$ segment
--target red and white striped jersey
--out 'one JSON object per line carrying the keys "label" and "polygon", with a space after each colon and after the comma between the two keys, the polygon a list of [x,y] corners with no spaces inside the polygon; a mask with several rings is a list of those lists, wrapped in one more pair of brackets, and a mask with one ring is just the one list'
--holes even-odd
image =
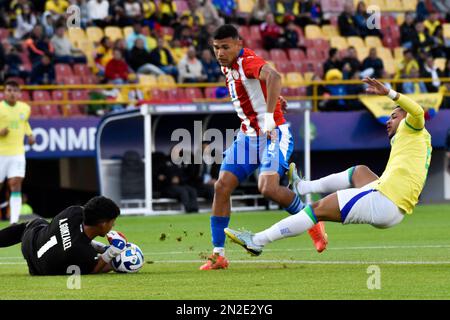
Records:
{"label": "red and white striped jersey", "polygon": [[[258,79],[262,66],[268,62],[258,56],[250,49],[244,48],[241,51],[237,59],[231,68],[225,67],[221,68],[226,78],[226,84],[234,107],[241,121],[241,129],[246,135],[253,136],[257,136],[264,125],[264,115],[267,110],[267,94],[266,83]],[[277,126],[286,123],[281,109],[280,101],[278,101],[274,113],[274,119]]]}

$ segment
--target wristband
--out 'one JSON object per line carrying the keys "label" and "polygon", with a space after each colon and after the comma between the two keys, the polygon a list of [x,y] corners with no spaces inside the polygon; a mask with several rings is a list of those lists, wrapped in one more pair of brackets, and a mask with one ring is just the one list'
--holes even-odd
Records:
{"label": "wristband", "polygon": [[391,98],[393,100],[396,98],[398,93],[394,90],[392,89],[390,89],[388,94],[389,98]]}

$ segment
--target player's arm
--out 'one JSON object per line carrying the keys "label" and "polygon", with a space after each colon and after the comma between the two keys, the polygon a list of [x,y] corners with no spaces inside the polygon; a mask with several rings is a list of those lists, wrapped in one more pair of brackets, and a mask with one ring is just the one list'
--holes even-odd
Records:
{"label": "player's arm", "polygon": [[[110,244],[106,249],[99,257],[97,264],[93,269],[92,273],[103,273],[108,272],[112,269],[111,265],[111,261],[116,257],[126,248],[127,240],[124,235],[118,232],[114,231],[110,231],[107,235],[108,240]],[[92,241],[91,244],[92,246]]]}
{"label": "player's arm", "polygon": [[25,124],[25,135],[26,135],[28,139],[28,143],[29,145],[33,145],[35,142],[35,141],[31,127],[29,123],[29,121],[28,120]]}
{"label": "player's arm", "polygon": [[269,132],[273,130],[276,126],[273,114],[275,110],[277,103],[281,93],[282,83],[282,79],[280,74],[272,67],[268,64],[264,64],[261,68],[259,76],[259,80],[265,81],[267,90],[267,108],[265,118],[264,132]]}
{"label": "player's arm", "polygon": [[385,95],[389,97],[398,104],[401,108],[407,112],[406,123],[408,126],[415,130],[420,130],[424,128],[425,123],[424,114],[424,110],[418,103],[406,96],[384,86],[382,83],[375,79],[371,78],[367,78],[362,81],[370,86],[366,91],[369,93],[381,95]]}

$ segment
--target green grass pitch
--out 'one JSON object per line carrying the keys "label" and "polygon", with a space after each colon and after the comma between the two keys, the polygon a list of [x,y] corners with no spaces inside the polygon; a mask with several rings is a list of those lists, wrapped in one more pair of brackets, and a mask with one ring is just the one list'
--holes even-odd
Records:
{"label": "green grass pitch", "polygon": [[[307,234],[268,245],[262,255],[256,258],[248,255],[242,248],[227,240],[226,250],[230,263],[229,270],[209,271],[198,271],[200,264],[211,251],[208,214],[148,217],[121,217],[117,220],[115,229],[124,232],[130,241],[139,245],[144,252],[146,264],[138,274],[116,274],[81,276],[81,290],[67,289],[67,276],[39,277],[30,277],[18,246],[0,249],[0,280],[2,291],[1,299],[181,299],[185,300],[194,299],[261,299],[266,300],[287,299],[291,300],[306,299],[450,299],[450,205],[428,205],[418,207],[412,216],[407,216],[401,224],[391,229],[381,230],[365,225],[353,225],[345,226],[335,223],[326,223],[330,242],[327,250],[321,254],[316,253]],[[229,227],[258,231],[287,216],[285,212],[272,212],[234,213]],[[381,289],[369,289],[367,284],[373,274],[367,272],[370,265],[379,266]],[[7,225],[2,222],[1,229]]]}

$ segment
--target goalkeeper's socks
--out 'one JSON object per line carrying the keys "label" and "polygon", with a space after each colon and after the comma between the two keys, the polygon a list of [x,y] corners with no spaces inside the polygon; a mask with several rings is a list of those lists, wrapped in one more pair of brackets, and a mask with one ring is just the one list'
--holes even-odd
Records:
{"label": "goalkeeper's socks", "polygon": [[352,179],[353,173],[356,167],[351,167],[345,171],[327,176],[317,180],[309,181],[300,181],[296,186],[298,192],[302,195],[313,193],[330,193],[335,192],[339,190],[346,189],[352,187]]}
{"label": "goalkeeper's socks", "polygon": [[210,221],[211,227],[212,241],[214,248],[213,252],[222,256],[224,256],[224,247],[225,241],[226,235],[225,237],[224,229],[227,228],[230,220],[230,217],[211,216]]}
{"label": "goalkeeper's socks", "polygon": [[315,225],[318,221],[313,209],[309,204],[302,211],[295,215],[290,216],[280,221],[269,228],[263,231],[256,234],[253,238],[253,242],[257,245],[265,246],[267,244],[271,242],[285,238],[290,237],[296,236],[303,233],[307,231]]}
{"label": "goalkeeper's socks", "polygon": [[16,223],[19,221],[20,211],[21,213],[22,201],[22,196],[21,192],[11,192],[10,201],[9,199],[10,209],[10,222],[11,224]]}

